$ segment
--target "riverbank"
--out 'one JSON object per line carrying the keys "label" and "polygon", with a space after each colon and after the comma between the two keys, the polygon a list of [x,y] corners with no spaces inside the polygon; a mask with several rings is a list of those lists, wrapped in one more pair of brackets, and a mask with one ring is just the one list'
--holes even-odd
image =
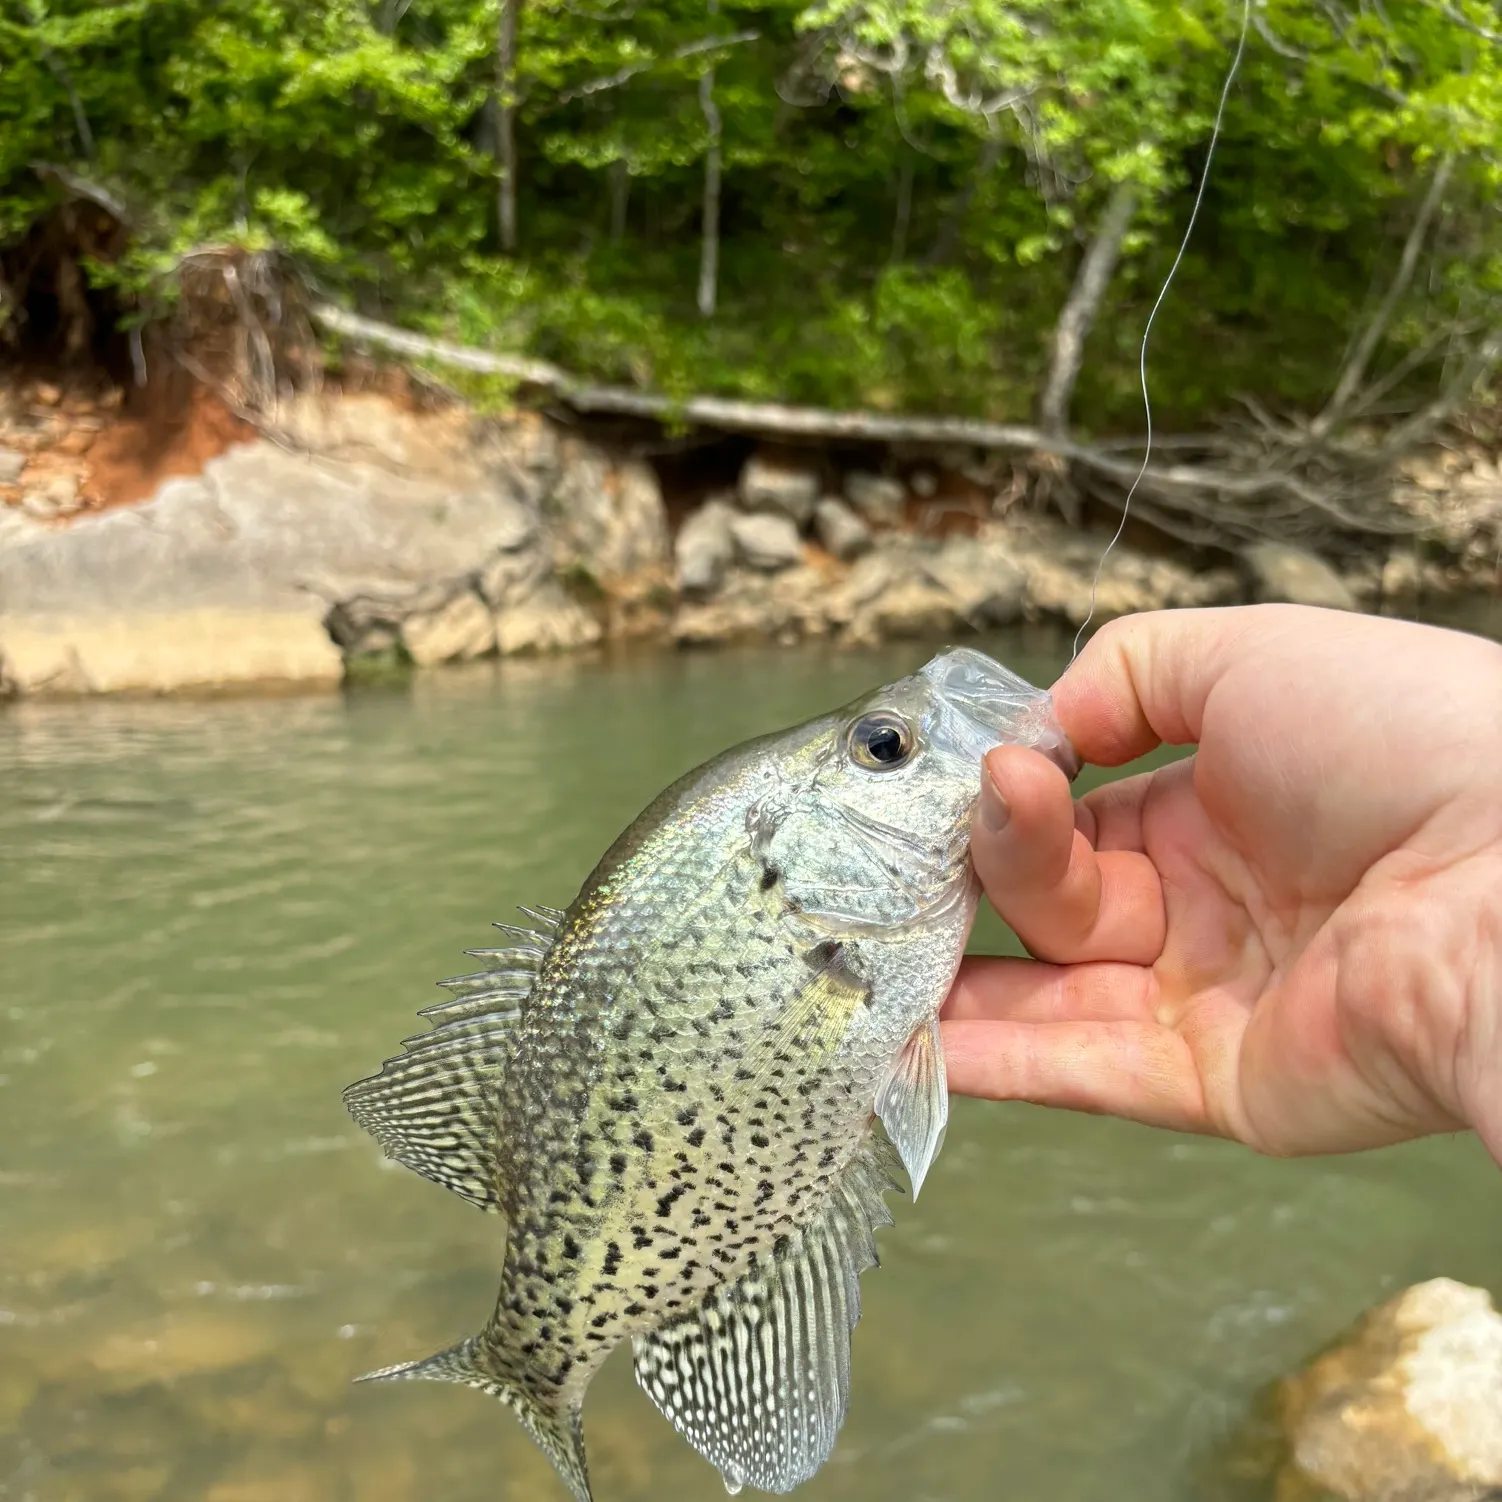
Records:
{"label": "riverbank", "polygon": [[1259,543],[1238,551],[1190,547],[1133,524],[1095,575],[1116,517],[1046,504],[1048,468],[950,445],[771,446],[740,434],[671,435],[650,424],[585,427],[528,411],[486,416],[391,369],[285,398],[252,426],[206,388],[187,380],[127,402],[115,388],[70,389],[34,379],[0,391],[0,692],[17,695],[316,687],[482,657],[586,650],[626,639],[701,648],[734,641],[827,639],[856,646],[899,637],[951,637],[1031,620],[1079,626],[1094,607],[1095,621],[1147,609],[1281,599],[1436,619],[1502,635],[1502,476],[1494,456],[1475,445],[1438,446],[1409,462],[1392,491],[1412,530],[1328,559],[1286,544]]}

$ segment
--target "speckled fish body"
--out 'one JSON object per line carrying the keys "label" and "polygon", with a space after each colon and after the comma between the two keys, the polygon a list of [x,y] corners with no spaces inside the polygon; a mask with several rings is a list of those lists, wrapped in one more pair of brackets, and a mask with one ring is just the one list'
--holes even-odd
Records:
{"label": "speckled fish body", "polygon": [[640,1384],[677,1429],[720,1470],[727,1486],[788,1492],[827,1459],[844,1416],[860,1272],[875,1261],[874,1237],[900,1161],[915,1194],[941,1142],[948,1107],[937,1015],[962,955],[977,901],[967,842],[983,752],[1006,740],[1073,760],[1045,696],[980,653],[959,649],[842,710],[730,750],[665,790],[609,850],[566,912],[530,908],[537,930],[511,930],[519,945],[482,953],[488,968],[450,984],[454,998],[428,1011],[434,1025],[378,1074],[345,1092],[352,1114],[400,1161],[507,1220],[507,1243],[497,1307],[481,1333],[436,1356],[370,1375],[450,1379],[486,1389],[511,1406],[580,1502],[590,1497],[579,1415],[587,1385],[611,1349],[630,1338]]}

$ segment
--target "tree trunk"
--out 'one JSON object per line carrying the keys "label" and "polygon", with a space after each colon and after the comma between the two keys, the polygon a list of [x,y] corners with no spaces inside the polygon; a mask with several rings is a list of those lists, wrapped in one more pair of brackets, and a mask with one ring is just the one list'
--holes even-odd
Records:
{"label": "tree trunk", "polygon": [[494,63],[494,86],[492,99],[495,127],[494,151],[498,177],[497,206],[499,243],[503,252],[509,254],[515,252],[517,240],[516,211],[516,167],[514,129],[515,98],[514,85],[518,0],[501,0]]}
{"label": "tree trunk", "polygon": [[1137,189],[1125,183],[1116,186],[1104,209],[1055,326],[1047,375],[1039,403],[1039,425],[1043,432],[1060,437],[1068,432],[1071,401],[1083,360],[1084,347],[1119,258],[1121,247],[1137,205]]}
{"label": "tree trunk", "polygon": [[631,185],[628,164],[624,158],[618,158],[611,163],[609,171],[610,222],[610,240],[613,245],[618,246],[622,244],[625,236],[626,220]]}
{"label": "tree trunk", "polygon": [[1397,271],[1384,297],[1352,349],[1329,402],[1311,423],[1310,432],[1316,438],[1324,437],[1346,412],[1357,395],[1371,360],[1387,330],[1402,298],[1410,285],[1424,241],[1454,169],[1456,159],[1453,153],[1447,153],[1440,163],[1406,239]]}
{"label": "tree trunk", "polygon": [[901,263],[906,256],[911,214],[911,205],[914,171],[912,152],[904,151],[902,155],[897,186],[897,198],[890,259],[893,264]]}
{"label": "tree trunk", "polygon": [[701,252],[697,299],[698,311],[706,318],[712,317],[716,309],[719,248],[722,119],[714,99],[714,70],[710,67],[701,76],[699,82],[699,102],[708,128],[709,142],[705,159],[702,218]]}

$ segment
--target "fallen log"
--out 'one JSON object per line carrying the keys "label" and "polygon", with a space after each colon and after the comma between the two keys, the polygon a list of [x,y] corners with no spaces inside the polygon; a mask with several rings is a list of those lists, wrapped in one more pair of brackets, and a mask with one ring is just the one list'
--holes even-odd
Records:
{"label": "fallen log", "polygon": [[[1097,446],[1032,426],[965,418],[849,411],[701,395],[681,399],[628,387],[586,382],[550,362],[469,347],[415,333],[319,301],[307,309],[313,320],[331,333],[415,359],[509,379],[549,394],[582,415],[628,416],[780,438],[969,446],[981,450],[1055,456],[1124,491],[1134,482],[1162,506],[1188,514],[1233,537],[1288,536],[1290,507],[1344,531],[1390,536],[1416,529],[1412,519],[1383,507],[1363,515],[1361,500],[1380,491],[1385,466],[1364,465],[1344,483],[1316,482],[1294,467],[1301,455],[1235,445],[1212,434],[1204,440],[1204,451],[1241,461],[1238,465],[1191,463],[1141,464],[1122,456],[1122,443]],[[1250,502],[1282,502],[1276,528],[1263,528],[1252,510],[1242,511],[1228,527],[1227,510]],[[1164,450],[1182,447],[1175,439],[1158,440]]]}

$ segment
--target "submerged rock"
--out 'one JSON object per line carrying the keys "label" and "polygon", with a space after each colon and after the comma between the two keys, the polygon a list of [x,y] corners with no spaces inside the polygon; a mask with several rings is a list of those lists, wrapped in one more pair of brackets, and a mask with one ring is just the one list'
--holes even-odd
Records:
{"label": "submerged rock", "polygon": [[819,501],[815,511],[815,525],[817,534],[823,546],[837,559],[848,561],[869,550],[873,541],[870,528],[851,508],[839,499],[829,497]]}
{"label": "submerged rock", "polygon": [[674,547],[678,588],[690,595],[705,595],[713,592],[721,582],[734,557],[735,541],[730,527],[736,513],[722,501],[711,499],[685,520],[677,536]]}
{"label": "submerged rock", "polygon": [[728,524],[739,558],[750,567],[769,572],[774,572],[795,565],[802,557],[802,544],[797,527],[789,517],[765,513],[735,516]]}
{"label": "submerged rock", "polygon": [[1289,1458],[1277,1482],[1277,1496],[1290,1502],[1331,1497],[1343,1502],[1484,1502],[1502,1490],[1502,1319],[1486,1291],[1442,1278],[1413,1286],[1368,1315],[1345,1339],[1280,1388],[1279,1405]]}
{"label": "submerged rock", "polygon": [[799,528],[806,527],[811,520],[822,488],[818,468],[814,465],[791,458],[758,452],[745,462],[739,480],[740,501],[748,510],[772,512],[787,517]]}
{"label": "submerged rock", "polygon": [[1250,575],[1252,598],[1259,603],[1280,602],[1344,610],[1357,610],[1358,603],[1351,589],[1329,565],[1309,551],[1283,543],[1263,542],[1249,545],[1242,554]]}

